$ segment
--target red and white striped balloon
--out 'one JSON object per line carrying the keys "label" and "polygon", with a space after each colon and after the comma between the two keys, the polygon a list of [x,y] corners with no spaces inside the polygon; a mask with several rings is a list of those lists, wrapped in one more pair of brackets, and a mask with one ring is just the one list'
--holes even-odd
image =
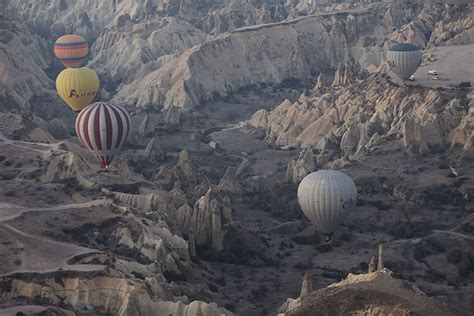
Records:
{"label": "red and white striped balloon", "polygon": [[107,168],[111,163],[114,153],[119,150],[126,140],[130,132],[131,126],[131,122],[129,114],[119,106],[103,102],[96,102],[88,106],[81,111],[77,117],[75,126],[77,135],[82,144],[90,150],[96,157],[99,161],[102,168]]}

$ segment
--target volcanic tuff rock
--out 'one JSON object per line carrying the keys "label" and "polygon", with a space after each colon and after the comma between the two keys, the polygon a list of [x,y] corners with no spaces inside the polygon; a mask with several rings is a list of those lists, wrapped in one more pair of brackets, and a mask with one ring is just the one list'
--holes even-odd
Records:
{"label": "volcanic tuff rock", "polygon": [[[163,285],[163,281],[153,277],[146,278],[144,284],[125,279],[99,276],[94,278],[64,277],[47,278],[30,281],[31,282],[14,279],[2,281],[9,283],[9,289],[4,294],[6,298],[13,299],[20,296],[24,300],[64,306],[76,311],[101,311],[115,315],[129,316],[136,315],[168,315],[185,316],[212,315],[233,315],[229,311],[220,308],[214,303],[209,304],[198,301],[185,304],[179,300],[175,302],[168,300],[173,298],[162,294],[171,290]],[[156,297],[150,297],[150,291],[160,296]]]}
{"label": "volcanic tuff rock", "polygon": [[467,113],[473,102],[466,98],[466,92],[458,91],[446,91],[440,92],[432,89],[398,87],[377,76],[374,76],[366,81],[354,83],[345,89],[334,89],[320,96],[316,92],[303,101],[292,103],[287,100],[270,112],[263,110],[257,111],[248,122],[250,126],[266,130],[267,140],[275,142],[278,146],[295,145],[316,148],[322,152],[331,153],[331,143],[333,151],[341,151],[344,156],[351,157],[369,150],[391,135],[403,138],[404,146],[423,152],[439,145],[445,146],[451,143],[450,132],[462,123],[468,129],[460,133],[453,130],[453,135],[458,135],[456,139],[470,138],[472,131]]}
{"label": "volcanic tuff rock", "polygon": [[298,183],[309,173],[317,170],[316,157],[314,153],[311,148],[306,148],[301,151],[297,160],[291,159],[287,167],[287,179],[294,183]]}
{"label": "volcanic tuff rock", "polygon": [[[445,10],[445,5],[428,2],[416,3],[405,1],[370,4],[366,9],[339,7],[341,14],[303,17],[281,23],[245,28],[204,42],[209,38],[205,31],[232,28],[242,23],[246,25],[258,22],[276,22],[289,15],[290,7],[297,12],[312,13],[318,8],[318,1],[291,3],[277,3],[267,6],[257,3],[244,3],[258,10],[242,13],[240,1],[224,1],[213,7],[209,1],[169,3],[148,1],[145,5],[140,2],[67,1],[5,1],[5,16],[20,21],[8,26],[1,39],[9,42],[5,55],[0,61],[8,65],[7,76],[0,81],[12,86],[28,101],[33,95],[44,94],[53,84],[44,72],[48,69],[59,70],[59,66],[53,58],[50,46],[57,36],[73,31],[84,34],[91,45],[90,64],[103,76],[103,98],[113,97],[113,101],[143,107],[189,110],[204,101],[228,94],[246,86],[258,83],[281,83],[288,79],[310,79],[316,73],[336,70],[340,63],[349,64],[356,77],[365,71],[375,72],[381,64],[390,41],[408,41],[423,47],[448,43],[466,43],[472,41],[472,4],[452,5]],[[228,20],[228,26],[224,27],[224,20]],[[183,35],[176,39],[176,32]],[[16,78],[15,85],[9,78]],[[15,28],[22,31],[13,32]]]}
{"label": "volcanic tuff rock", "polygon": [[[242,87],[262,82],[280,83],[289,78],[307,79],[311,77],[311,72],[317,69],[323,72],[335,68],[340,61],[349,61],[348,52],[334,47],[352,46],[351,41],[332,24],[343,23],[346,19],[352,23],[357,23],[351,15],[333,22],[318,17],[308,18],[293,23],[276,25],[271,27],[234,32],[192,48],[154,72],[149,73],[143,80],[122,86],[115,99],[123,101],[140,107],[157,105],[166,109],[174,107],[190,110],[203,101],[219,96],[223,96]],[[381,62],[382,49],[377,47],[373,63],[377,65]],[[372,16],[364,16],[358,21],[369,24]],[[361,24],[357,29],[366,30]],[[145,94],[137,91],[147,91]]]}
{"label": "volcanic tuff rock", "polygon": [[157,262],[160,266],[160,271],[167,272],[172,272],[177,275],[181,274],[180,267],[183,263],[189,262],[188,244],[180,237],[172,234],[164,223],[154,223],[150,221],[143,220],[140,225],[139,220],[133,217],[122,219],[123,223],[113,231],[110,237],[117,239],[117,245],[126,247],[131,250],[136,250],[149,262]]}
{"label": "volcanic tuff rock", "polygon": [[149,160],[161,160],[165,158],[166,154],[161,148],[157,139],[156,138],[152,138],[149,142],[145,148],[144,152],[144,156]]}
{"label": "volcanic tuff rock", "polygon": [[136,0],[123,2],[119,1],[105,2],[97,0],[82,0],[78,1],[66,0],[51,0],[39,2],[32,0],[19,2],[12,0],[4,1],[5,13],[18,19],[33,21],[33,27],[43,33],[48,34],[50,25],[54,36],[74,30],[83,34],[86,31],[96,35],[105,27],[113,24],[122,25],[129,19],[136,21],[165,16],[178,18],[187,21],[206,32],[213,34],[225,32],[241,26],[281,21],[289,16],[312,14],[322,9],[330,10],[348,8],[345,4],[332,5],[335,1],[320,0],[312,1],[303,0],[293,1],[277,0],[270,3],[263,3],[257,0],[179,0],[175,1],[163,0],[152,1],[148,0],[144,3]]}
{"label": "volcanic tuff rock", "polygon": [[[224,226],[232,221],[232,211],[230,199],[226,192],[239,189],[239,184],[232,181],[232,168],[228,171],[218,186],[213,187],[206,176],[191,161],[187,151],[181,151],[178,162],[173,166],[162,166],[154,173],[154,181],[160,190],[156,190],[147,194],[136,194],[114,193],[116,199],[123,204],[136,209],[141,213],[156,212],[168,218],[171,223],[185,236],[194,235],[195,246],[221,251],[225,230]],[[180,241],[180,246],[172,246],[179,253],[183,260],[187,260],[184,254],[188,254],[188,245]]]}
{"label": "volcanic tuff rock", "polygon": [[317,290],[308,295],[294,299],[288,299],[279,309],[279,315],[344,315],[405,315],[409,314],[420,315],[468,315],[465,311],[441,303],[427,296],[413,284],[402,280],[393,278],[388,270],[358,275],[349,274],[347,278],[338,283],[331,284],[326,288]]}
{"label": "volcanic tuff rock", "polygon": [[[26,25],[20,22],[12,20],[7,16],[0,15],[0,84],[4,84],[10,90],[5,92],[12,94],[16,98],[21,98],[27,101],[33,97],[42,95],[46,93],[50,93],[53,87],[53,83],[44,70],[48,68],[52,60],[52,56],[49,48],[41,37],[31,32]],[[0,94],[3,97],[5,93]]]}
{"label": "volcanic tuff rock", "polygon": [[211,185],[209,181],[202,171],[193,165],[189,157],[189,153],[184,149],[179,155],[179,159],[176,165],[172,167],[166,166],[164,165],[156,170],[153,176],[153,181],[162,188],[166,190],[177,189],[183,190],[183,191],[188,193],[195,198],[198,198],[202,196],[207,192]]}
{"label": "volcanic tuff rock", "polygon": [[445,4],[443,10],[446,14],[447,19],[437,23],[433,31],[430,41],[430,46],[451,45],[458,45],[474,43],[474,21],[472,17],[474,14],[474,7],[465,2],[464,5],[456,6]]}
{"label": "volcanic tuff rock", "polygon": [[332,84],[333,87],[336,86],[346,85],[351,83],[353,81],[351,68],[349,64],[344,65],[340,63],[335,73],[334,80]]}
{"label": "volcanic tuff rock", "polygon": [[217,187],[220,190],[222,190],[229,193],[237,194],[241,194],[243,190],[242,186],[241,185],[236,179],[236,169],[233,167],[228,167],[224,175],[220,181]]}
{"label": "volcanic tuff rock", "polygon": [[[61,69],[58,63],[53,57],[51,46],[56,38],[64,34],[74,32],[84,35],[91,47],[89,58],[92,62],[92,66],[101,74],[107,74],[104,81],[106,90],[112,92],[121,82],[128,83],[142,78],[146,74],[157,69],[169,61],[172,55],[203,41],[208,37],[205,31],[209,29],[226,31],[234,25],[241,26],[256,23],[279,21],[286,16],[275,12],[273,5],[267,6],[256,3],[250,4],[255,8],[260,7],[253,18],[254,10],[250,10],[243,16],[236,12],[241,12],[239,1],[222,1],[216,9],[214,1],[181,1],[177,3],[165,1],[148,1],[144,4],[140,1],[74,1],[70,0],[24,1],[4,0],[2,4],[0,32],[0,64],[4,67],[0,81],[11,87],[27,101],[34,96],[43,94],[53,89],[53,84],[46,74],[51,69],[55,72]],[[151,33],[144,30],[154,29]],[[315,2],[311,7],[317,7]],[[130,67],[123,67],[125,63]],[[204,31],[198,28],[203,27]]]}
{"label": "volcanic tuff rock", "polygon": [[95,41],[91,49],[92,59],[89,66],[96,71],[106,79],[105,89],[113,92],[120,83],[127,84],[163,66],[171,57],[165,56],[178,53],[204,41],[206,37],[205,33],[196,29],[187,22],[173,18],[164,18],[148,19],[144,22],[133,21],[129,14],[118,17],[123,23],[117,23],[103,31]]}
{"label": "volcanic tuff rock", "polygon": [[[103,191],[114,195],[116,200],[121,204],[134,209],[141,214],[157,214],[173,226],[168,229],[175,231],[188,238],[192,235],[195,246],[221,251],[225,230],[225,224],[232,222],[232,212],[230,197],[226,194],[232,190],[239,188],[238,184],[232,182],[230,170],[217,187],[212,186],[207,178],[191,161],[187,151],[181,151],[179,161],[173,166],[162,166],[155,172],[154,179],[157,190],[143,189],[141,194],[133,194],[114,192],[104,189]],[[179,253],[182,260],[188,260],[188,244],[179,238],[171,243],[164,238],[165,242],[171,245],[175,252]],[[157,246],[144,246],[133,241],[130,247],[139,249],[143,252],[147,249],[153,249]],[[128,228],[124,228],[124,235],[129,237]],[[150,254],[142,253],[150,258]],[[165,237],[170,232],[165,231]]]}
{"label": "volcanic tuff rock", "polygon": [[209,247],[217,251],[223,251],[224,231],[224,225],[232,221],[232,210],[230,200],[227,196],[219,194],[212,189],[209,189],[207,193],[198,200],[195,204],[192,218],[193,226],[192,232],[194,233],[196,245],[201,246]]}
{"label": "volcanic tuff rock", "polygon": [[[375,8],[327,16],[312,16],[276,24],[245,28],[193,47],[155,71],[151,72],[140,81],[122,86],[115,100],[122,101],[141,107],[153,106],[166,109],[174,107],[188,110],[205,101],[220,96],[224,96],[243,87],[258,83],[281,83],[290,78],[308,79],[316,72],[334,71],[339,63],[349,63],[356,71],[356,75],[363,70],[376,71],[383,61],[383,54],[389,45],[388,38],[392,41],[408,41],[425,48],[430,39],[429,35],[438,21],[447,18],[438,10],[440,5],[430,3],[418,4],[397,2],[388,4],[380,4]],[[342,77],[349,77],[349,69]],[[463,28],[469,29],[469,25],[462,24]],[[398,27],[401,31],[391,31]]]}
{"label": "volcanic tuff rock", "polygon": [[[462,146],[466,150],[472,150],[474,147],[474,106],[470,106],[468,115],[463,118],[460,123],[456,128],[452,130],[450,135],[452,140],[452,145],[454,146],[458,145]],[[472,100],[470,104],[473,104]]]}

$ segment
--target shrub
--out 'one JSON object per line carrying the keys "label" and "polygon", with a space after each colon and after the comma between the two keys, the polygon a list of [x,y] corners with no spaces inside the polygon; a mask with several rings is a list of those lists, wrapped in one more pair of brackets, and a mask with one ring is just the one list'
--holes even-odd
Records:
{"label": "shrub", "polygon": [[298,262],[293,266],[293,267],[300,270],[305,270],[312,269],[313,267],[311,260],[311,258],[309,258],[304,261]]}
{"label": "shrub", "polygon": [[463,252],[461,249],[457,248],[451,251],[446,255],[447,259],[447,262],[452,264],[456,264],[460,263],[463,257]]}
{"label": "shrub", "polygon": [[211,283],[208,283],[208,288],[213,292],[218,292],[218,288],[215,284]]}

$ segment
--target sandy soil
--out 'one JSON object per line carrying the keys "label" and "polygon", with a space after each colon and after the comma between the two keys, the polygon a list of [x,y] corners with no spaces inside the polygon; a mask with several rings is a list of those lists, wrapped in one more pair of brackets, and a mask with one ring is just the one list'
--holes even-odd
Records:
{"label": "sandy soil", "polygon": [[[5,203],[0,203],[0,234],[4,236],[3,251],[3,263],[0,267],[0,274],[4,275],[19,272],[47,272],[63,270],[74,271],[91,271],[102,270],[105,266],[95,265],[70,265],[66,262],[78,255],[97,252],[96,250],[78,246],[73,244],[54,241],[39,235],[44,231],[44,227],[38,231],[39,226],[43,226],[40,221],[34,221],[37,226],[29,227],[20,225],[22,231],[11,224],[6,224],[7,221],[12,221],[18,218],[24,219],[28,213],[35,213],[40,216],[47,218],[54,217],[53,214],[63,211],[73,211],[93,207],[111,205],[111,201],[107,200],[95,200],[83,203],[54,206],[47,208],[31,208]],[[34,233],[34,235],[28,233]]]}
{"label": "sandy soil", "polygon": [[19,272],[38,272],[40,273],[56,271],[95,271],[104,269],[106,266],[98,265],[72,265],[66,264],[70,259],[78,255],[97,252],[95,250],[77,246],[72,244],[62,243],[40,237],[27,234],[7,224],[0,224],[0,230],[5,231],[18,241],[22,246],[23,251],[21,257],[21,266],[16,269],[8,271],[0,271],[1,275],[6,275]]}
{"label": "sandy soil", "polygon": [[[437,47],[433,53],[436,60],[433,62],[425,61],[426,65],[420,66],[414,75],[415,75],[416,81],[405,81],[406,84],[413,85],[419,84],[423,86],[431,87],[435,88],[439,87],[450,88],[462,82],[469,81],[471,82],[471,86],[474,87],[474,44],[469,45],[460,45]],[[441,80],[432,80],[428,72],[429,69],[434,69],[438,71],[438,75]]]}

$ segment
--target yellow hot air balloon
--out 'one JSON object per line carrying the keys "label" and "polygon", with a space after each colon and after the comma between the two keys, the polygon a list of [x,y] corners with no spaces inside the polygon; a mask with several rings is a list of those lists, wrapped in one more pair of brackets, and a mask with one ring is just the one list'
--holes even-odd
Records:
{"label": "yellow hot air balloon", "polygon": [[68,68],[63,70],[58,76],[56,80],[56,88],[59,95],[74,111],[79,112],[88,105],[91,104],[99,89],[99,79],[96,73],[92,70],[86,67],[80,68]]}

